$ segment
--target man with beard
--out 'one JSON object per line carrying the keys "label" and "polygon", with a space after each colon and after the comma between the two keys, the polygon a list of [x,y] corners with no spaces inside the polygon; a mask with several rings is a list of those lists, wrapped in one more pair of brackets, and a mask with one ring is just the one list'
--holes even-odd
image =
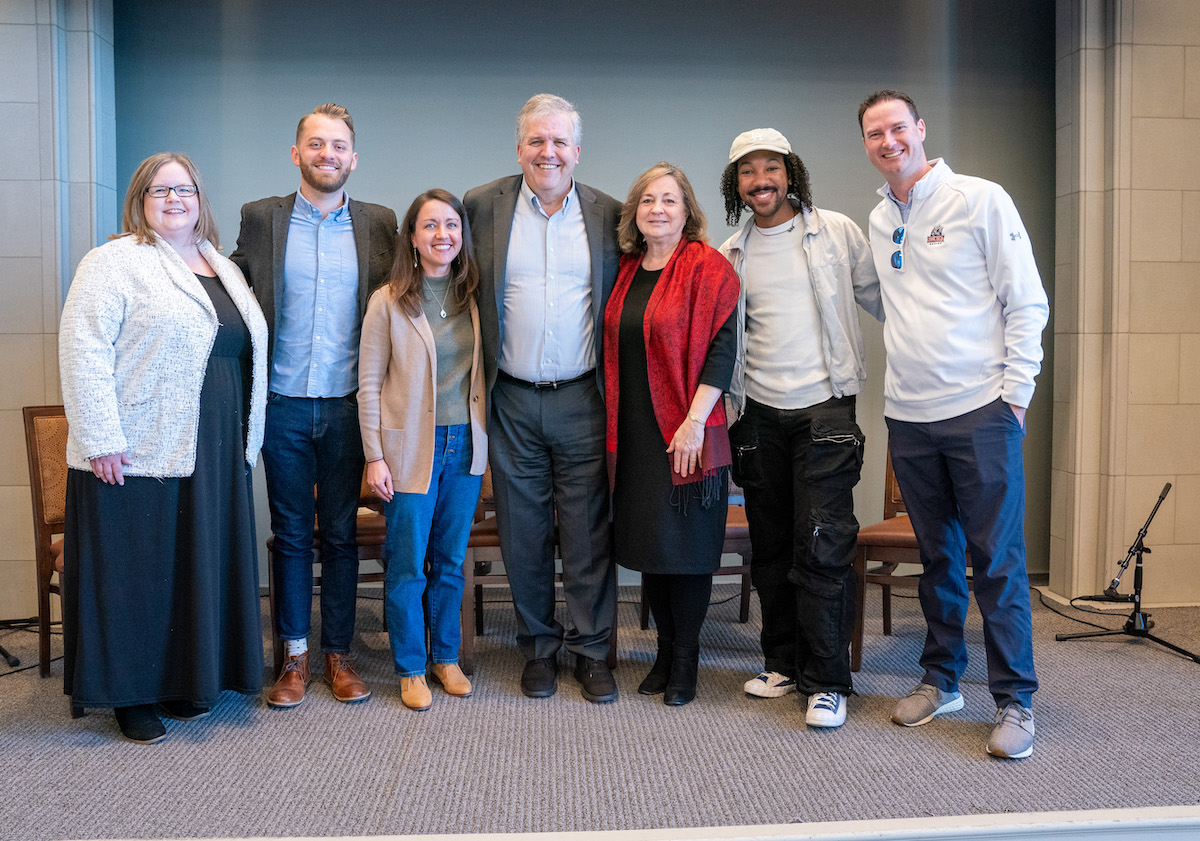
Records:
{"label": "man with beard", "polygon": [[796,690],[807,696],[806,723],[812,727],[840,727],[846,720],[846,698],[852,691],[848,645],[856,613],[852,569],[857,531],[852,492],[860,476],[864,438],[855,421],[855,397],[865,381],[864,351],[855,303],[882,320],[878,281],[867,239],[853,222],[842,214],[813,207],[807,170],[780,131],[762,127],[736,136],[721,183],[728,224],[735,225],[747,207],[754,216],[720,248],[742,280],[738,317],[737,359],[730,391],[739,421],[730,429],[736,481],[744,487],[752,548],[751,574],[762,604],[764,671],[744,684],[745,693],[760,697],[780,697]]}
{"label": "man with beard", "polygon": [[393,262],[397,221],[392,209],[349,199],[343,187],[357,163],[353,121],[347,109],[329,102],[300,119],[290,157],[303,177],[298,193],[244,204],[236,252],[231,255],[257,296],[269,326],[269,388],[263,454],[275,543],[274,572],[280,633],[287,649],[283,667],[266,700],[272,708],[291,708],[301,703],[311,676],[307,647],[311,612],[314,514],[320,530],[322,574],[321,631],[325,676],[337,701],[365,701],[371,693],[348,657],[354,631],[358,562],[356,517],[364,459],[357,413],[357,364],[361,323],[369,294],[385,280]]}
{"label": "man with beard", "polygon": [[[606,660],[615,617],[616,583],[609,528],[602,361],[603,313],[617,274],[618,256],[616,229],[622,204],[609,196],[574,180],[573,172],[581,151],[581,118],[573,106],[561,97],[543,93],[529,99],[518,115],[516,140],[520,172],[468,191],[463,200],[469,216],[480,270],[479,304],[487,388],[490,394],[489,447],[500,542],[518,621],[517,642],[526,660],[521,679],[521,690],[529,697],[549,697],[557,691],[557,653],[563,645],[577,657],[574,672],[584,698],[595,704],[616,701],[618,688]],[[555,619],[554,537],[556,514],[561,552],[563,589],[572,628],[568,631]]]}

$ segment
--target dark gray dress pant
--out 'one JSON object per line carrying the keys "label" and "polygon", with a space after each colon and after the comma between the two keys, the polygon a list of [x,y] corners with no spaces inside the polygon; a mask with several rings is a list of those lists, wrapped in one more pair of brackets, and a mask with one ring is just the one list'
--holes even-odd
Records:
{"label": "dark gray dress pant", "polygon": [[[553,388],[536,388],[500,379],[493,386],[489,430],[489,450],[502,555],[516,609],[518,645],[527,660],[554,657],[563,643],[571,652],[595,659],[607,658],[617,595],[609,513],[604,404],[593,376],[584,380]],[[571,628],[565,629],[555,616],[555,585],[554,528],[556,511],[566,607]]]}

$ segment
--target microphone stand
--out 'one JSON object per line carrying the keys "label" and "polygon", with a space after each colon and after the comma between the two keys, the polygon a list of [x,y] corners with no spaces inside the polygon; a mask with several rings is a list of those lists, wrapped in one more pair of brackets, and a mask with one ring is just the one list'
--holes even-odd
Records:
{"label": "microphone stand", "polygon": [[[1056,634],[1056,640],[1060,641],[1120,635],[1148,639],[1180,654],[1195,662],[1200,663],[1200,656],[1149,633],[1154,624],[1149,614],[1142,611],[1143,554],[1151,554],[1151,549],[1143,544],[1150,525],[1172,486],[1168,481],[1160,494],[1148,518],[1130,547],[1125,558],[1120,564],[1120,569],[1103,596],[1094,598],[1102,601],[1131,602],[1134,607],[1123,628],[1071,634]],[[1122,576],[1135,556],[1134,593],[1125,597],[1117,592]]]}

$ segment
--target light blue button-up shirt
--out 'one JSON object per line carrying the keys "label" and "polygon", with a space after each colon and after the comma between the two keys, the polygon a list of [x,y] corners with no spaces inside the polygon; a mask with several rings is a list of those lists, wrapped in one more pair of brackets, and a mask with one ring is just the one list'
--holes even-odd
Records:
{"label": "light blue button-up shirt", "polygon": [[343,192],[343,205],[325,217],[298,191],[290,220],[286,251],[282,294],[277,300],[278,323],[270,382],[271,392],[294,397],[342,397],[358,388],[357,362],[361,325],[357,317],[358,263],[348,199]]}
{"label": "light blue button-up shirt", "polygon": [[507,255],[502,317],[503,340],[498,362],[499,368],[514,377],[532,382],[563,380],[579,376],[596,366],[594,339],[590,253],[580,203],[573,184],[560,210],[548,217],[534,193],[523,180],[514,216]]}

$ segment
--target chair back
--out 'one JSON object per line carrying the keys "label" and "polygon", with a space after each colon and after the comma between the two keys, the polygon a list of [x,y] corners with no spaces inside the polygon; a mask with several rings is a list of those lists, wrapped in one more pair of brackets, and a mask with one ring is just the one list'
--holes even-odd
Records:
{"label": "chair back", "polygon": [[38,538],[39,550],[49,545],[51,534],[61,533],[65,518],[65,504],[67,477],[66,445],[68,428],[63,405],[27,407],[23,409],[35,530]]}
{"label": "chair back", "polygon": [[883,512],[884,521],[907,513],[898,482],[895,476],[889,449],[886,460],[886,467]]}

